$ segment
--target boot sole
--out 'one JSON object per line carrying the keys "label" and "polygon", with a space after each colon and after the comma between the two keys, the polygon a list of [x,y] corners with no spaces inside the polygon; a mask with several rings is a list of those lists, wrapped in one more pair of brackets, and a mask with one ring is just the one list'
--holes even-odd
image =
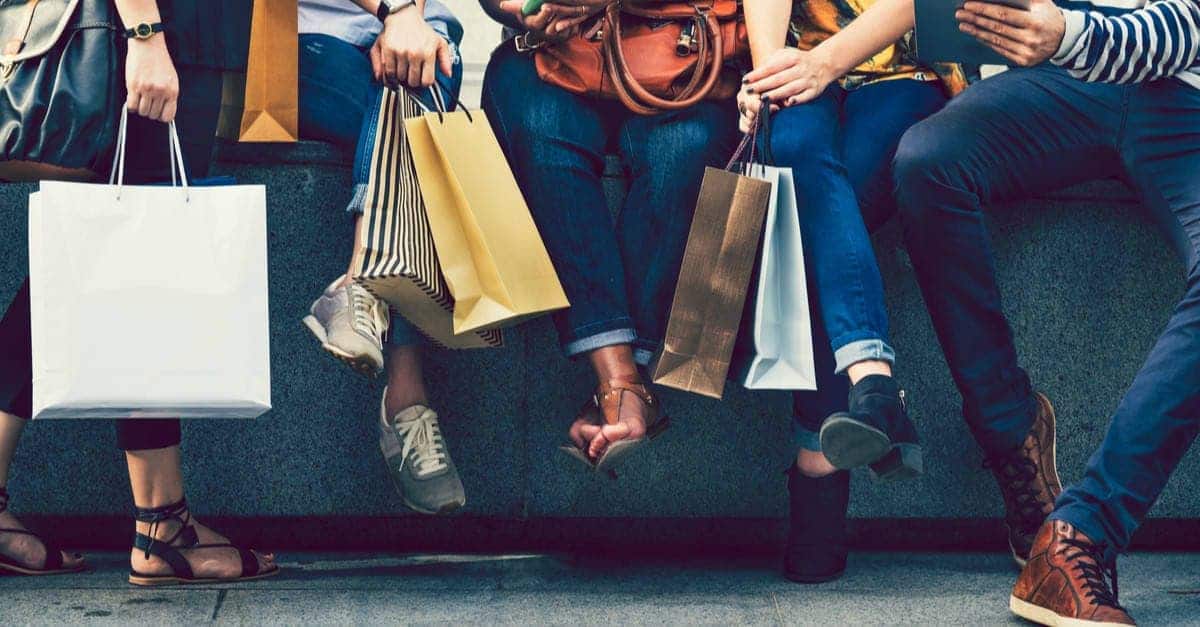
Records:
{"label": "boot sole", "polygon": [[1010,596],[1010,611],[1014,614],[1029,621],[1052,627],[1130,627],[1124,624],[1108,622],[1092,621],[1062,616],[1051,610],[1022,600],[1014,596]]}
{"label": "boot sole", "polygon": [[892,448],[892,443],[884,432],[842,413],[832,415],[824,421],[820,430],[819,437],[822,450],[831,465],[843,471],[870,465],[879,461],[887,455]]}
{"label": "boot sole", "polygon": [[305,317],[302,321],[305,326],[321,344],[322,349],[335,358],[343,362],[353,370],[364,376],[371,378],[377,377],[382,371],[373,361],[366,357],[352,355],[329,343],[325,329],[315,317],[310,315]]}
{"label": "boot sole", "polygon": [[878,461],[870,465],[870,469],[877,479],[881,481],[896,481],[917,478],[923,474],[923,452],[920,445],[903,443],[893,445],[885,456]]}

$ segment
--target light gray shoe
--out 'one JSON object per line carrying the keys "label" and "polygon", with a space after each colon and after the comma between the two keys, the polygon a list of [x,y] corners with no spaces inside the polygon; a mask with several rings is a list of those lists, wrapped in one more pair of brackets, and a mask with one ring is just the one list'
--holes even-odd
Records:
{"label": "light gray shoe", "polygon": [[436,412],[422,405],[416,405],[403,410],[389,420],[385,403],[387,395],[386,389],[381,404],[379,429],[380,445],[392,479],[405,504],[415,511],[427,514],[446,514],[462,508],[466,502],[464,488],[440,430]]}
{"label": "light gray shoe", "polygon": [[309,315],[303,319],[304,324],[322,344],[323,349],[361,373],[370,376],[376,375],[384,369],[383,336],[389,327],[389,313],[387,305],[356,283],[340,286],[345,277],[338,277],[311,306]]}

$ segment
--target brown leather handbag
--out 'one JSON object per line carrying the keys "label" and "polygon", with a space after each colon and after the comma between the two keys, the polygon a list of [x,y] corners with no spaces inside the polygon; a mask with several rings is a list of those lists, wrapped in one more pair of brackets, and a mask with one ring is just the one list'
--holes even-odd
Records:
{"label": "brown leather handbag", "polygon": [[563,42],[538,46],[535,55],[536,68],[542,80],[578,94],[618,99],[631,111],[645,115],[687,108],[704,99],[727,99],[735,96],[740,86],[740,71],[737,65],[750,51],[740,0],[705,0],[633,3],[628,0],[617,0],[588,28],[578,35]]}

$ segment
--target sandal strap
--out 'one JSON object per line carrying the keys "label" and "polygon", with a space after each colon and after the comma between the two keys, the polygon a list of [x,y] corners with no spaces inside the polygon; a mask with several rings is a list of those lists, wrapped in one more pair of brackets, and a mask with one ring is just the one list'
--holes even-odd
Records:
{"label": "sandal strap", "polygon": [[0,487],[0,513],[7,511],[9,502],[9,493],[5,487]]}
{"label": "sandal strap", "polygon": [[[134,516],[136,521],[151,524],[147,534],[135,533],[134,546],[144,551],[146,560],[152,555],[157,555],[176,568],[172,560],[156,550],[159,545],[165,546],[178,553],[175,546],[178,541],[181,548],[189,548],[200,542],[195,527],[190,524],[191,518],[185,497],[178,502],[164,506],[153,508],[135,508]],[[180,529],[172,536],[165,540],[156,539],[158,525],[166,521],[176,521],[180,523]]]}
{"label": "sandal strap", "polygon": [[[56,545],[50,542],[33,532],[24,529],[4,528],[0,528],[0,533],[6,533],[24,535],[32,537],[39,541],[43,546],[45,553],[44,563],[41,568],[35,570],[58,570],[62,568],[63,564],[63,557],[62,550]],[[10,563],[16,561],[9,559]],[[27,567],[32,568],[31,566],[25,565]]]}
{"label": "sandal strap", "polygon": [[233,549],[237,551],[242,564],[242,572],[240,577],[251,577],[259,574],[259,564],[257,556],[250,550],[244,548],[230,543],[214,543],[212,544],[198,544],[187,548],[192,550],[211,549]]}
{"label": "sandal strap", "polygon": [[659,413],[657,400],[643,383],[624,380],[616,379],[600,383],[593,397],[594,404],[603,410],[604,404],[615,396],[617,400],[616,408],[610,417],[609,412],[602,411],[605,422],[609,424],[616,424],[619,420],[625,392],[632,394],[646,405],[649,410],[646,420],[648,428],[656,422]]}
{"label": "sandal strap", "polygon": [[[164,560],[173,571],[174,576],[184,579],[190,579],[194,577],[190,564],[178,549],[170,544],[158,541],[148,535],[137,533],[134,539],[134,548],[144,551],[147,559],[152,555],[156,556]],[[186,528],[192,530],[192,535],[195,535],[194,528],[190,526]]]}

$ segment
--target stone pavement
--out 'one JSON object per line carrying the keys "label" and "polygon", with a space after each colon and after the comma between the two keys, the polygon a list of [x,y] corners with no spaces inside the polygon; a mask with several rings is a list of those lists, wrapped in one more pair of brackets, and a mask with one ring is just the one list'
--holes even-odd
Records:
{"label": "stone pavement", "polygon": [[[288,554],[280,557],[288,571],[273,579],[237,585],[133,590],[124,580],[125,556],[111,553],[92,556],[97,571],[79,575],[43,579],[0,577],[0,625],[84,623],[111,624],[257,624],[496,623],[821,624],[825,625],[962,624],[1022,624],[1007,614],[1007,597],[1016,570],[1006,556],[998,554],[855,553],[847,577],[823,586],[797,586],[777,577],[773,559],[634,560],[532,555],[415,555],[409,556]],[[1121,600],[1143,624],[1200,625],[1200,554],[1138,554],[1121,559]]]}

